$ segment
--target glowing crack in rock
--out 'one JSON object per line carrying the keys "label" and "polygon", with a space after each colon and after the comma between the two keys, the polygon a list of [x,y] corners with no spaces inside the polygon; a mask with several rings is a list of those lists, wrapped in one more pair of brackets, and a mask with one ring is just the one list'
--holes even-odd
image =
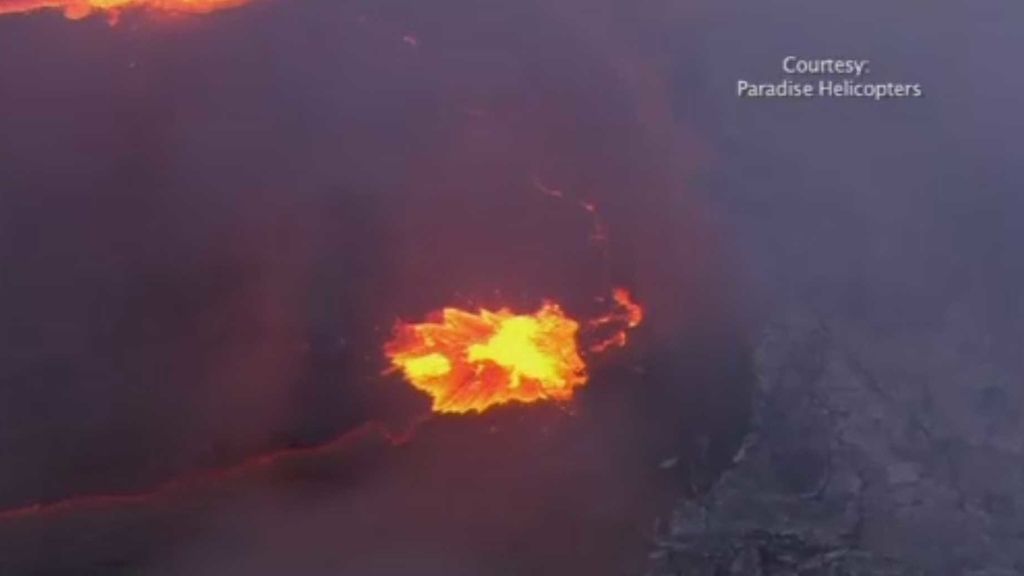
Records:
{"label": "glowing crack in rock", "polygon": [[628,290],[621,288],[617,288],[613,290],[612,296],[616,309],[605,315],[594,319],[589,322],[588,327],[592,332],[604,334],[596,343],[590,345],[589,350],[596,353],[603,352],[613,348],[626,346],[628,340],[627,331],[640,325],[645,317],[642,307],[636,303]]}

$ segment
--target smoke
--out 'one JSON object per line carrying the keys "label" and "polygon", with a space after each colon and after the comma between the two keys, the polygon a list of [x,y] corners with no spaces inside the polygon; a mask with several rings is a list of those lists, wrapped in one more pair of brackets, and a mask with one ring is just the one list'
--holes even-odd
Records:
{"label": "smoke", "polygon": [[[797,301],[881,325],[936,326],[952,308],[966,307],[989,327],[996,349],[1018,339],[1024,326],[1018,306],[1024,274],[1009,249],[1020,242],[1019,228],[1010,223],[1021,208],[1020,197],[1009,184],[1020,172],[1007,155],[1010,136],[1021,124],[1010,95],[1020,90],[1020,81],[997,72],[1020,44],[1000,23],[1019,15],[1019,8],[1005,1],[982,7],[948,2],[924,18],[915,10],[876,3],[827,10],[810,2],[788,1],[772,11],[706,6],[693,23],[692,34],[675,36],[670,42],[681,72],[676,76],[678,121],[698,131],[712,154],[698,189],[713,207],[724,233],[733,239],[751,310],[758,314],[777,309],[781,302]],[[873,81],[916,81],[926,88],[925,98],[915,101],[862,104],[826,99],[807,104],[750,102],[727,96],[738,77],[771,77],[789,53],[809,57],[859,57],[871,59]],[[1009,360],[1009,349],[991,351]]]}
{"label": "smoke", "polygon": [[[527,309],[550,297],[584,318],[610,281],[633,287],[647,314],[630,347],[601,362],[570,415],[549,407],[429,424],[409,446],[303,460],[151,507],[84,511],[54,521],[0,526],[0,568],[77,574],[98,567],[158,574],[425,574],[618,573],[637,565],[661,505],[729,460],[745,421],[746,334],[778,306],[794,299],[878,321],[933,322],[950,310],[966,310],[992,338],[992,355],[1010,364],[1024,327],[1019,314],[1024,274],[1012,248],[1020,245],[1013,139],[1020,78],[995,72],[1017,42],[1010,8],[946,5],[923,19],[898,7],[788,1],[773,7],[654,2],[639,9],[626,2],[271,2],[204,18],[169,22],[129,17],[117,28],[32,15],[0,22],[0,354],[0,505],[6,508],[83,493],[146,489],[179,474],[236,462],[264,451],[326,442],[372,417],[402,420],[428,405],[397,378],[381,378],[381,348],[394,322],[445,306]],[[916,103],[753,104],[731,98],[735,78],[766,73],[790,52],[870,57],[887,75],[915,77],[929,92]],[[538,184],[599,206],[609,238],[606,254],[591,242],[595,223],[586,212],[538,192]]]}
{"label": "smoke", "polygon": [[[722,429],[738,428],[743,420],[705,407],[743,381],[730,328],[696,321],[718,315],[704,297],[718,292],[715,271],[704,267],[705,231],[674,219],[689,212],[664,133],[652,134],[652,119],[668,112],[635,95],[650,77],[622,80],[639,56],[607,64],[617,52],[563,14],[508,5],[397,6],[324,2],[269,4],[180,22],[128,17],[117,27],[32,16],[0,21],[0,109],[18,112],[0,116],[3,343],[4,347],[0,498],[5,509],[90,493],[143,492],[168,480],[283,450],[326,442],[370,418],[402,421],[428,408],[428,400],[395,377],[382,377],[382,347],[396,318],[414,318],[443,306],[527,309],[549,297],[584,319],[606,311],[611,281],[632,287],[650,313],[628,348],[594,365],[590,384],[567,412],[551,408],[432,423],[409,446],[300,458],[130,506],[91,506],[0,526],[4,572],[78,573],[101,566],[168,574],[241,573],[517,573],[577,569],[591,573],[639,565],[654,517],[683,468],[664,472],[657,465],[670,457],[684,460],[714,413]],[[607,249],[594,249],[595,218],[574,200],[596,204],[606,221]],[[538,180],[575,201],[558,203],[536,189]]]}

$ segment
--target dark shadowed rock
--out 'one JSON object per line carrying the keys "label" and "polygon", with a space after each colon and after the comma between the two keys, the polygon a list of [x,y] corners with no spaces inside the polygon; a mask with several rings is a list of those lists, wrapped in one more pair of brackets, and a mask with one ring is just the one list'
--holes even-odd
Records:
{"label": "dark shadowed rock", "polygon": [[741,575],[1020,574],[1024,566],[1024,520],[1020,513],[1022,425],[1012,417],[1020,405],[1017,393],[972,338],[970,327],[957,320],[967,317],[951,313],[942,327],[933,331],[873,329],[869,321],[800,311],[767,328],[757,354],[758,377],[752,431],[729,469],[705,495],[679,504],[653,555],[652,575]]}

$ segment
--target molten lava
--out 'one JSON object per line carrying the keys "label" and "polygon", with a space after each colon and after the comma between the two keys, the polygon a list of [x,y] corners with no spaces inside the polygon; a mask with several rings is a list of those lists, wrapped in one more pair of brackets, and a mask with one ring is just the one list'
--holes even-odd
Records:
{"label": "molten lava", "polygon": [[67,18],[74,20],[83,19],[95,13],[104,13],[114,22],[122,11],[137,9],[159,12],[183,14],[204,14],[236,7],[247,4],[250,0],[0,0],[0,15],[26,13],[50,9],[62,11]]}
{"label": "molten lava", "polygon": [[[413,386],[432,397],[434,412],[451,413],[481,412],[492,406],[513,402],[530,403],[545,400],[563,401],[571,398],[575,388],[585,385],[588,377],[585,364],[578,347],[579,323],[566,315],[558,305],[548,302],[532,314],[516,314],[507,309],[495,311],[481,310],[476,314],[453,308],[446,308],[426,322],[417,324],[399,323],[392,339],[384,349],[394,368],[400,371]],[[589,350],[597,352],[626,343],[626,331],[640,324],[643,318],[642,308],[633,302],[627,290],[618,289],[612,294],[618,308],[614,312],[586,323],[586,329],[599,332],[600,341]]]}
{"label": "molten lava", "polygon": [[643,322],[644,315],[642,307],[634,302],[632,297],[628,290],[616,287],[611,295],[616,306],[614,311],[590,321],[588,327],[591,332],[600,335],[600,339],[589,347],[590,352],[601,353],[611,348],[625,346],[628,340],[627,331],[638,326]]}
{"label": "molten lava", "polygon": [[546,302],[536,313],[518,315],[505,308],[497,311],[481,310],[477,314],[447,307],[431,321],[419,324],[399,324],[394,337],[386,347],[386,353],[394,367],[402,371],[412,385],[430,395],[436,412],[461,413],[484,410],[489,407],[510,402],[533,402],[541,400],[568,400],[572,395],[573,389],[584,384],[587,378],[584,362],[577,349],[578,322],[566,316],[558,305]]}

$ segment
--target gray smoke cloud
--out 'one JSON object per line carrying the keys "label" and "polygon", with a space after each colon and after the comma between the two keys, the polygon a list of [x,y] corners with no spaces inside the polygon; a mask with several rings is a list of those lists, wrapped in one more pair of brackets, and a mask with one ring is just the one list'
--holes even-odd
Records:
{"label": "gray smoke cloud", "polygon": [[[582,313],[610,278],[633,287],[651,313],[634,351],[598,367],[574,417],[550,410],[428,425],[412,445],[230,482],[222,493],[178,497],[159,505],[0,526],[0,566],[9,573],[302,574],[412,574],[627,573],[641,564],[654,520],[678,494],[701,488],[731,457],[746,423],[748,346],[762,319],[793,300],[886,325],[938,325],[950,314],[967,315],[990,342],[989,358],[1019,376],[1024,268],[1014,249],[1021,244],[1018,153],[1021,78],[1009,72],[1019,47],[1020,6],[1007,2],[898,7],[880,2],[652,2],[351,2],[279,0],[199,19],[68,22],[55,15],[0,19],[0,504],[6,508],[77,494],[141,489],[182,473],[235,461],[266,450],[322,442],[417,398],[380,373],[379,345],[394,321],[454,302],[523,305],[553,296]],[[898,102],[746,101],[734,97],[737,78],[774,77],[783,56],[870,58],[876,78],[922,82],[926,97]],[[586,197],[599,205],[612,233],[608,263],[588,243],[589,219],[535,191],[536,180]]]}

